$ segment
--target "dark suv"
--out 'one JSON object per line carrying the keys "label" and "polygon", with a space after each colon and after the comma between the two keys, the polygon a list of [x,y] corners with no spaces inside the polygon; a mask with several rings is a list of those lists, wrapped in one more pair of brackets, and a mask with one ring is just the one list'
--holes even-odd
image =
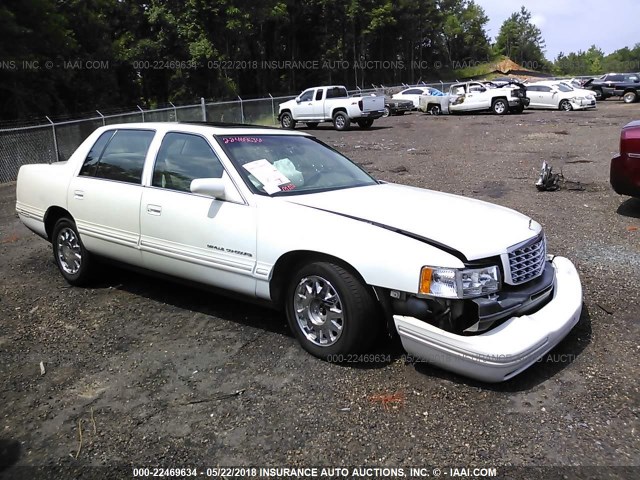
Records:
{"label": "dark suv", "polygon": [[640,74],[636,73],[626,73],[622,74],[614,73],[609,73],[595,79],[588,80],[583,87],[594,91],[598,100],[604,100],[611,96],[617,96],[622,97],[625,103],[632,103],[636,101],[640,98]]}

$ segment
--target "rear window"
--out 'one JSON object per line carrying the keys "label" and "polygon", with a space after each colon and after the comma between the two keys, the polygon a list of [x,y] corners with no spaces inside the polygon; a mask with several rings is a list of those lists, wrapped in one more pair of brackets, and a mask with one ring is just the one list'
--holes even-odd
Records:
{"label": "rear window", "polygon": [[326,97],[327,99],[332,98],[342,98],[349,97],[345,88],[338,87],[334,87],[332,88],[327,89]]}
{"label": "rear window", "polygon": [[116,130],[103,133],[95,143],[81,168],[80,175],[137,184],[141,183],[142,172],[146,155],[155,132],[147,130]]}

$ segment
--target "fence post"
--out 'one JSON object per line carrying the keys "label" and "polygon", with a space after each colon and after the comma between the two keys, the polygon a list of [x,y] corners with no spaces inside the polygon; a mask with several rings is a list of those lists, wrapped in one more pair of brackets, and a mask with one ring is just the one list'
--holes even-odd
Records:
{"label": "fence post", "polygon": [[244,120],[243,101],[242,99],[239,95],[238,98],[240,100],[241,118],[241,123],[243,124],[245,123]]}
{"label": "fence post", "polygon": [[276,125],[277,123],[276,119],[275,110],[274,99],[273,97],[270,93],[268,94],[271,99],[272,111],[273,124]]}
{"label": "fence post", "polygon": [[207,117],[205,100],[204,97],[201,97],[201,102],[202,118],[204,122],[207,122]]}
{"label": "fence post", "polygon": [[137,107],[140,111],[142,115],[142,122],[145,122],[144,110],[138,105],[136,105]]}
{"label": "fence post", "polygon": [[441,92],[445,93],[444,90],[444,82],[443,84],[442,80],[440,80],[441,86]]}
{"label": "fence post", "polygon": [[173,107],[174,111],[174,119],[176,122],[178,121],[177,112],[176,106],[171,102],[168,103]]}
{"label": "fence post", "polygon": [[[50,122],[50,123],[52,127],[53,140],[56,159],[56,162],[59,161],[59,154],[57,141],[56,134],[55,125],[53,121],[47,116],[44,117]],[[51,161],[48,163],[52,163]]]}
{"label": "fence post", "polygon": [[103,126],[105,126],[106,125],[105,120],[105,118],[103,114],[98,110],[95,111],[99,114],[102,119]]}

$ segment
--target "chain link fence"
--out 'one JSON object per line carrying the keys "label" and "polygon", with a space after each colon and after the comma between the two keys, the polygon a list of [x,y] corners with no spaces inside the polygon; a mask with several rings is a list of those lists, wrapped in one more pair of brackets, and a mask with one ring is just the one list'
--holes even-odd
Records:
{"label": "chain link fence", "polygon": [[[277,97],[270,97],[247,100],[239,98],[233,101],[215,102],[205,102],[203,98],[200,104],[177,106],[148,110],[140,108],[136,111],[112,115],[102,115],[98,110],[95,117],[75,120],[55,122],[49,120],[48,124],[15,128],[0,129],[0,183],[15,181],[21,165],[36,163],[49,163],[67,160],[81,143],[97,128],[104,125],[137,122],[178,122],[201,121],[269,126],[277,125],[278,104],[296,97],[294,95]],[[380,86],[369,89],[358,89],[350,91],[351,95],[389,94],[403,89],[416,86],[428,86],[446,92],[454,82],[439,82],[429,84],[409,85],[405,84],[391,87]]]}

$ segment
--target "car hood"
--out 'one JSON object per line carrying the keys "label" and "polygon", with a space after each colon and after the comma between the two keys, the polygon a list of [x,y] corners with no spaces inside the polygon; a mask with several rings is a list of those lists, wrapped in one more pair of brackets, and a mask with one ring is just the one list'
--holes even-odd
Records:
{"label": "car hood", "polygon": [[289,202],[345,216],[396,230],[421,238],[430,243],[443,246],[461,253],[468,260],[475,260],[505,253],[508,248],[536,236],[541,230],[541,226],[526,216],[508,208],[465,197],[396,184],[377,185],[280,198]]}

